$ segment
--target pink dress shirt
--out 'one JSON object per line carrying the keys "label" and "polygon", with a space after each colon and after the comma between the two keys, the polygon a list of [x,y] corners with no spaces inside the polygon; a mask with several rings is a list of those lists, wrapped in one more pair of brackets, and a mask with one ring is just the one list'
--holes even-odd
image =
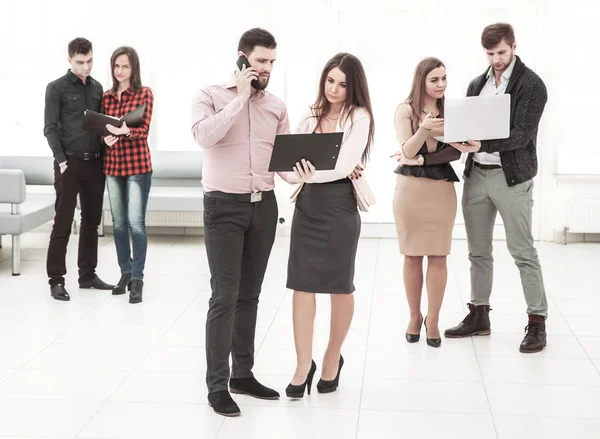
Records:
{"label": "pink dress shirt", "polygon": [[289,134],[289,121],[285,104],[279,99],[265,90],[256,92],[245,102],[237,96],[236,77],[232,76],[227,84],[209,87],[200,91],[194,99],[192,113],[192,133],[196,142],[205,150],[203,166],[203,184],[205,192],[216,191],[243,194],[268,191],[274,189],[274,174],[268,170],[276,134]]}

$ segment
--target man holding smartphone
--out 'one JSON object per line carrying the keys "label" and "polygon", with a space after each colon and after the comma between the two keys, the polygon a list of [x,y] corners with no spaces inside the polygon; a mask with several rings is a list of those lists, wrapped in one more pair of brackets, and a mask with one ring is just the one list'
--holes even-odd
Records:
{"label": "man holding smartphone", "polygon": [[[259,296],[275,235],[278,216],[278,209],[274,191],[274,174],[267,171],[276,134],[289,134],[289,122],[285,104],[266,90],[276,56],[276,42],[272,34],[263,29],[255,28],[243,33],[238,46],[238,69],[224,85],[211,86],[200,91],[193,101],[192,116],[192,133],[196,142],[205,150],[203,169],[204,203],[204,236],[211,277],[212,294],[210,299],[206,325],[206,344],[208,401],[216,413],[226,416],[237,416],[241,411],[228,392],[247,394],[260,399],[278,399],[279,393],[260,384],[253,376],[255,331]],[[229,366],[230,353],[232,357],[232,371]]]}

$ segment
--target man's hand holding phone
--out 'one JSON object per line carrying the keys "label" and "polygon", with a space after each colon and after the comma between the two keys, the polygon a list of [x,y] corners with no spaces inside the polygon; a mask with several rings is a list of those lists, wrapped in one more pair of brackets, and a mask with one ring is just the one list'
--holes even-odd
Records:
{"label": "man's hand holding phone", "polygon": [[243,62],[240,68],[240,71],[237,76],[237,86],[238,96],[242,97],[244,100],[248,100],[252,92],[252,81],[258,81],[259,76],[255,69],[249,66],[244,62]]}

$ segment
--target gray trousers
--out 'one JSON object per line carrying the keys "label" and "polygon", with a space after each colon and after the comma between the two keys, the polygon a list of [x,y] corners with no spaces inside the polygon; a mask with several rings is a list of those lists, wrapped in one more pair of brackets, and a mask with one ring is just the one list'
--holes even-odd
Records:
{"label": "gray trousers", "polygon": [[507,246],[520,272],[521,281],[527,306],[527,313],[547,317],[548,304],[544,287],[542,272],[532,235],[533,181],[530,180],[511,187],[507,185],[504,173],[501,169],[483,170],[474,166],[470,175],[465,180],[462,204],[468,241],[469,257],[471,264],[471,303],[475,305],[489,305],[493,281],[493,232],[496,216],[499,211],[503,221],[506,234]]}
{"label": "gray trousers", "polygon": [[[274,196],[256,203],[211,198],[204,196],[205,243],[211,275],[210,281],[212,290],[206,324],[206,347],[207,369],[206,380],[209,393],[228,389],[229,378],[245,378],[253,376],[252,371],[254,363],[254,344],[258,305],[261,288],[275,236],[278,214],[277,202]],[[232,369],[230,374],[229,358],[231,353]]]}

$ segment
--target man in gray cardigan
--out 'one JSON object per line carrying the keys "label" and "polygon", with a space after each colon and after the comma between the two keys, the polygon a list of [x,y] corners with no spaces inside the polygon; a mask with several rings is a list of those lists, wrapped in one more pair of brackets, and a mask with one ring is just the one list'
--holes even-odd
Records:
{"label": "man in gray cardigan", "polygon": [[516,44],[512,25],[504,23],[498,23],[485,27],[482,36],[482,44],[487,54],[490,66],[484,74],[471,81],[467,92],[467,96],[491,96],[506,93],[511,94],[510,133],[509,138],[483,141],[469,141],[469,145],[453,144],[460,151],[469,153],[465,169],[465,181],[462,203],[468,240],[469,256],[471,263],[471,301],[467,317],[457,326],[446,330],[444,336],[452,338],[491,334],[491,327],[489,316],[493,274],[492,244],[494,224],[498,211],[502,217],[505,229],[508,248],[519,269],[530,321],[525,329],[526,334],[520,346],[520,351],[525,353],[540,352],[546,345],[546,330],[545,323],[548,307],[539,260],[532,237],[533,178],[537,173],[536,141],[539,123],[547,100],[546,88],[542,80],[515,55]]}

